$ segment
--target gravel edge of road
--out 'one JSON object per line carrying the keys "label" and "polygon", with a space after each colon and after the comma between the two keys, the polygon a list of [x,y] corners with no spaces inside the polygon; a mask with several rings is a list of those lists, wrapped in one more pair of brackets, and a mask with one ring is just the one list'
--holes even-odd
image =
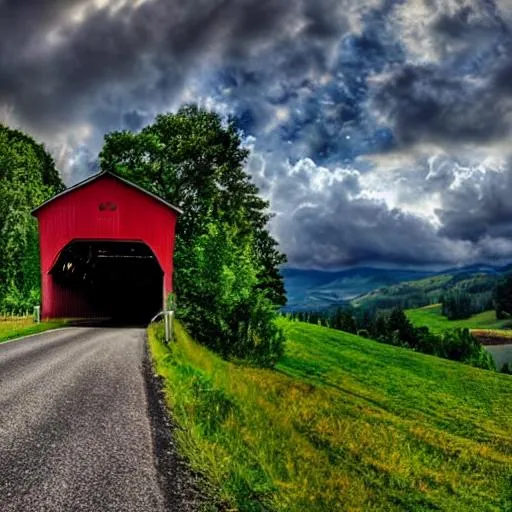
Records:
{"label": "gravel edge of road", "polygon": [[204,477],[192,470],[185,459],[179,453],[173,433],[181,428],[171,419],[165,401],[163,387],[163,380],[155,374],[146,333],[144,339],[143,373],[145,378],[148,409],[148,414],[150,418],[153,449],[160,486],[165,500],[166,510],[180,512],[195,512],[205,510],[220,511],[225,508],[220,506]]}

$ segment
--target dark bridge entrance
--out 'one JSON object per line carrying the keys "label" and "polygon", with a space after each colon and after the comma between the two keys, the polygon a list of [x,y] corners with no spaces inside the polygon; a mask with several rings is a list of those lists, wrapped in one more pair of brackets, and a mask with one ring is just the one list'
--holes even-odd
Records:
{"label": "dark bridge entrance", "polygon": [[117,176],[107,173],[101,173],[65,191],[42,205],[33,212],[39,222],[41,258],[42,318],[107,318],[130,323],[146,321],[165,307],[165,301],[172,289],[174,235],[178,209],[152,194]]}
{"label": "dark bridge entrance", "polygon": [[116,241],[73,241],[64,248],[50,273],[56,285],[62,287],[70,294],[80,296],[74,303],[75,311],[69,310],[70,317],[106,319],[121,323],[147,323],[158,312],[162,309],[163,271],[150,248],[142,242]]}

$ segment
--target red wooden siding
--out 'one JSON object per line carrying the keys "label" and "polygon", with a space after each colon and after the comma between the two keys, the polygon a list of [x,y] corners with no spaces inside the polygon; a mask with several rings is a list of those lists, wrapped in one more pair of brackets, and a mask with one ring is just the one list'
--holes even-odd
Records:
{"label": "red wooden siding", "polygon": [[109,174],[104,173],[55,198],[38,209],[33,213],[39,220],[42,281],[42,314],[43,318],[66,317],[73,308],[86,307],[80,304],[81,298],[70,290],[66,290],[54,283],[53,278],[50,273],[62,250],[73,240],[141,241],[145,243],[153,252],[164,274],[162,296],[162,301],[172,290],[174,237],[178,211],[151,195]]}

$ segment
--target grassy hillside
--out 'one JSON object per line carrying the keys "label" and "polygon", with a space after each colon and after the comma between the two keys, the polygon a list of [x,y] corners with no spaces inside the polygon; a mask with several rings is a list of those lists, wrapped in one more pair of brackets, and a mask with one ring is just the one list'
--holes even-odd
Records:
{"label": "grassy hillside", "polygon": [[510,377],[375,342],[318,326],[281,320],[288,339],[286,355],[275,371],[254,369],[226,362],[194,342],[178,323],[176,327],[177,341],[168,347],[160,343],[161,326],[150,327],[149,340],[157,371],[165,380],[166,397],[181,428],[177,430],[178,442],[194,467],[204,473],[220,492],[223,500],[242,511],[277,510],[281,511],[392,510],[498,511],[512,509],[512,381]]}
{"label": "grassy hillside", "polygon": [[459,328],[463,328],[483,330],[497,330],[506,328],[511,325],[511,320],[497,320],[495,311],[486,311],[463,320],[449,320],[441,314],[441,304],[435,304],[433,305],[405,311],[406,315],[413,324],[417,326],[426,326],[434,332],[440,333],[449,329]]}

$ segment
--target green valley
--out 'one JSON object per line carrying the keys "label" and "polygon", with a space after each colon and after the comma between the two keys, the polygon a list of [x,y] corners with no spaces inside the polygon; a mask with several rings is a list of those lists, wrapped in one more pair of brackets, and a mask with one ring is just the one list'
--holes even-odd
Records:
{"label": "green valley", "polygon": [[458,320],[450,320],[441,314],[441,304],[434,304],[419,308],[406,310],[405,312],[410,321],[417,327],[425,326],[435,333],[440,333],[450,329],[460,328],[501,330],[512,325],[511,319],[497,320],[495,310],[490,310],[471,316],[470,318]]}

